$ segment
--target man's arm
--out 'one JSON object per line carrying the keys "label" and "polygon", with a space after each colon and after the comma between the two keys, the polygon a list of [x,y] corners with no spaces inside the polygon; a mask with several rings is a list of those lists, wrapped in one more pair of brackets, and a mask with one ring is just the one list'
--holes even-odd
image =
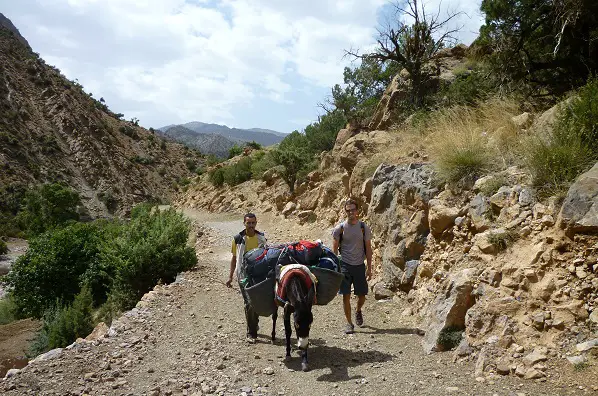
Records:
{"label": "man's arm", "polygon": [[366,278],[368,280],[370,280],[372,275],[372,253],[371,240],[367,240],[365,241],[366,251],[366,259],[367,263]]}
{"label": "man's arm", "polygon": [[336,256],[338,253],[339,242],[338,239],[333,239],[333,252]]}
{"label": "man's arm", "polygon": [[230,288],[232,285],[233,276],[236,268],[236,255],[232,255],[230,265],[230,271],[228,281],[226,282],[226,286]]}

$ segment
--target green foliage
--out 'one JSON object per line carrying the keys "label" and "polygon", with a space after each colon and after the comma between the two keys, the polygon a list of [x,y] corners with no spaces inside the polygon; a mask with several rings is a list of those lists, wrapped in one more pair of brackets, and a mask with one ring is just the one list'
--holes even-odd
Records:
{"label": "green foliage", "polygon": [[497,90],[497,83],[494,79],[489,71],[481,67],[477,67],[466,72],[457,74],[456,79],[452,82],[441,87],[438,93],[435,94],[437,103],[443,106],[466,105],[473,105],[487,98]]}
{"label": "green foliage", "polygon": [[591,167],[598,159],[598,78],[592,78],[579,92],[561,111],[551,133],[545,138],[532,138],[526,145],[526,162],[532,174],[534,184],[542,194],[558,194],[566,190],[576,177]]}
{"label": "green foliage", "polygon": [[18,213],[18,220],[26,231],[28,236],[33,236],[38,235],[49,229],[66,224],[67,222],[79,220],[79,216],[76,210],[77,206],[81,203],[77,192],[64,185],[56,183],[42,185],[27,192],[24,197],[22,210]]}
{"label": "green foliage", "polygon": [[65,347],[72,343],[79,337],[83,338],[90,334],[94,327],[92,312],[92,297],[90,289],[84,286],[74,299],[71,305],[64,306],[58,304],[49,309],[44,316],[44,323],[31,348],[31,354],[36,355],[55,348]]}
{"label": "green foliage", "polygon": [[259,150],[252,157],[251,172],[253,178],[260,179],[264,173],[264,172],[273,167],[277,165],[271,153]]}
{"label": "green foliage", "polygon": [[224,182],[232,186],[236,185],[251,179],[252,175],[251,170],[252,161],[250,157],[243,157],[236,163],[222,168],[223,170],[223,174]]}
{"label": "green foliage", "polygon": [[1,133],[0,131],[0,141],[5,143],[9,145],[17,145],[19,142],[17,138],[8,132],[6,132],[2,131]]}
{"label": "green foliage", "polygon": [[229,159],[242,154],[244,149],[236,144],[234,146],[229,149],[228,158]]}
{"label": "green foliage", "polygon": [[262,145],[254,141],[252,141],[247,143],[246,142],[245,147],[246,147],[257,150],[261,150],[263,148]]}
{"label": "green foliage", "polygon": [[444,351],[451,350],[457,346],[458,346],[461,341],[463,334],[464,329],[453,326],[441,329],[438,338],[438,345],[442,347]]}
{"label": "green foliage", "polygon": [[194,172],[195,172],[197,165],[196,161],[190,158],[186,158],[188,159],[185,159],[185,164],[189,171]]}
{"label": "green foliage", "polygon": [[506,176],[502,175],[497,176],[493,177],[485,183],[480,190],[480,191],[484,196],[489,197],[493,195],[503,186],[508,185],[508,180]]}
{"label": "green foliage", "polygon": [[330,151],[334,146],[338,132],[346,125],[347,119],[343,112],[338,109],[319,117],[318,121],[309,125],[304,130],[310,152],[317,154],[323,151]]}
{"label": "green foliage", "polygon": [[478,177],[484,174],[489,168],[491,161],[488,154],[487,149],[483,142],[476,139],[468,139],[452,146],[446,146],[439,156],[437,164],[440,176],[446,181],[451,182],[469,182],[473,181]]}
{"label": "green foliage", "polygon": [[144,165],[150,165],[154,163],[154,162],[153,158],[149,157],[145,157],[136,155],[136,156],[130,158],[130,161],[136,163]]}
{"label": "green foliage", "polygon": [[108,243],[104,244],[100,256],[100,262],[106,267],[113,267],[115,271],[111,295],[117,305],[123,309],[131,309],[141,297],[160,281],[166,283],[174,281],[177,274],[193,267],[198,262],[193,248],[185,245],[190,231],[190,222],[180,213],[171,208],[160,212],[154,205],[142,204],[132,210],[130,223],[121,229],[120,233]]}
{"label": "green foliage", "polygon": [[4,325],[12,322],[17,319],[15,312],[16,306],[14,302],[14,298],[10,294],[0,300],[0,325]]}
{"label": "green foliage", "polygon": [[207,155],[207,159],[206,162],[208,166],[212,166],[222,162],[222,159],[219,158],[212,154],[208,154],[210,155]]}
{"label": "green foliage", "polygon": [[0,255],[2,255],[8,253],[8,248],[6,242],[4,240],[0,239]]}
{"label": "green foliage", "polygon": [[[107,271],[96,264],[100,246],[102,230],[95,224],[74,223],[63,228],[48,231],[31,240],[27,253],[18,258],[6,278],[7,283],[12,289],[12,294],[15,299],[17,315],[21,317],[32,317],[41,318],[45,310],[54,304],[57,299],[69,304],[79,291],[84,279],[95,279],[99,283],[108,283],[109,275],[102,275]],[[98,300],[107,293],[107,286],[96,290]]]}
{"label": "green foliage", "polygon": [[498,251],[504,251],[516,241],[519,237],[518,233],[513,230],[502,232],[493,232],[488,234],[487,239],[488,242],[496,247]]}
{"label": "green foliage", "polygon": [[572,87],[582,86],[589,75],[598,72],[598,2],[590,1],[564,0],[560,1],[542,0],[482,0],[481,9],[486,15],[486,22],[480,29],[480,36],[474,45],[483,48],[483,52],[490,53],[490,58],[495,67],[495,72],[517,83],[524,82],[531,85],[541,92],[548,88],[549,92],[557,94],[564,93]]}
{"label": "green foliage", "polygon": [[277,149],[272,152],[273,157],[275,162],[283,167],[283,171],[281,172],[281,176],[288,186],[291,193],[293,193],[295,188],[295,182],[297,181],[299,172],[305,169],[306,165],[309,161],[304,154],[300,150],[282,149]]}
{"label": "green foliage", "polygon": [[371,57],[366,57],[361,60],[360,66],[353,68],[345,67],[343,75],[344,79],[344,86],[336,85],[332,88],[332,102],[337,110],[344,116],[344,124],[348,121],[363,121],[368,119],[373,113],[386,88],[392,79],[400,70],[396,62],[388,61],[380,62]]}
{"label": "green foliage", "polygon": [[224,182],[224,172],[225,172],[224,168],[220,167],[209,172],[209,179],[212,184],[217,187],[223,186]]}
{"label": "green foliage", "polygon": [[163,138],[160,143],[160,147],[162,150],[166,150],[167,146],[166,142]]}

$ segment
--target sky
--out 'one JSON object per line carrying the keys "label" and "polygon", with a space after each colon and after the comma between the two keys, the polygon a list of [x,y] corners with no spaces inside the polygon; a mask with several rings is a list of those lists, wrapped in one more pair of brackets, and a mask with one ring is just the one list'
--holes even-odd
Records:
{"label": "sky", "polygon": [[[77,81],[98,100],[102,96],[112,111],[124,114],[126,119],[138,118],[142,126],[154,128],[193,121],[224,124],[230,127],[247,128],[259,127],[285,132],[302,129],[322,114],[317,104],[326,98],[334,84],[342,83],[343,67],[351,65],[351,60],[343,56],[346,49],[359,48],[362,52],[374,48],[376,29],[389,15],[388,0],[0,0],[0,11],[13,22],[32,47],[48,64],[58,67],[67,78]],[[463,27],[459,35],[460,41],[469,44],[476,36],[483,19],[479,11],[480,0],[443,0],[440,9],[466,12],[455,22]],[[441,0],[429,0],[425,3],[428,10],[436,10]]]}

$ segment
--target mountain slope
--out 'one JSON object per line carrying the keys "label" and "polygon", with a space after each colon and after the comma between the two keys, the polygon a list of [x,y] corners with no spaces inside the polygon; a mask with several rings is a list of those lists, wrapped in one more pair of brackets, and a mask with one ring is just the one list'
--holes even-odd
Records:
{"label": "mountain slope", "polygon": [[[248,129],[230,128],[224,125],[205,123],[195,121],[179,125],[195,132],[205,134],[215,134],[223,136],[230,140],[249,142],[254,141],[264,146],[272,145],[280,142],[286,135],[286,134],[265,129],[256,128]],[[158,129],[164,132],[171,128],[174,125],[170,125]]]}
{"label": "mountain slope", "polygon": [[197,149],[204,154],[212,154],[218,157],[225,158],[228,156],[229,150],[237,143],[218,134],[213,134],[199,133],[184,127],[185,126],[178,125],[170,128],[163,132],[163,135],[188,146]]}
{"label": "mountain slope", "polygon": [[105,215],[110,212],[125,213],[135,203],[147,200],[169,200],[177,190],[177,181],[193,175],[185,161],[201,162],[201,155],[175,143],[167,143],[152,133],[129,122],[122,121],[102,103],[97,101],[84,92],[81,86],[68,80],[54,67],[46,65],[16,33],[13,24],[2,16],[0,37],[0,190],[12,185],[31,185],[43,182],[64,181],[82,195],[84,205],[92,215]]}

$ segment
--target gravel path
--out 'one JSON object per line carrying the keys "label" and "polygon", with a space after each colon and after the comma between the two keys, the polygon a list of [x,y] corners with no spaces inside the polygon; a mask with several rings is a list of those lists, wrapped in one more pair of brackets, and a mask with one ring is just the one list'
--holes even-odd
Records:
{"label": "gravel path", "polygon": [[[194,395],[212,394],[233,395],[350,395],[544,395],[593,394],[591,380],[581,381],[588,376],[560,366],[544,382],[526,381],[510,376],[474,377],[474,363],[453,362],[453,353],[422,354],[420,333],[413,317],[400,314],[409,306],[401,300],[378,302],[368,297],[364,311],[366,325],[351,336],[341,333],[344,322],[340,298],[328,305],[314,307],[315,318],[310,337],[309,359],[311,372],[300,372],[300,357],[296,352],[290,362],[284,362],[284,331],[281,319],[277,326],[278,339],[275,345],[270,344],[271,318],[261,318],[258,343],[250,345],[244,341],[245,329],[242,299],[238,291],[224,286],[230,259],[230,237],[242,227],[238,216],[219,215],[188,211],[188,215],[201,224],[197,245],[200,261],[195,269],[181,275],[178,281],[168,286],[160,286],[135,308],[113,324],[110,336],[93,342],[80,342],[51,360],[34,362],[19,373],[0,384],[0,390],[9,395],[33,394],[120,395]],[[300,238],[315,239],[320,237],[329,244],[329,231],[314,224],[301,226],[270,215],[260,215],[258,227],[265,230],[271,241],[282,241]]]}

